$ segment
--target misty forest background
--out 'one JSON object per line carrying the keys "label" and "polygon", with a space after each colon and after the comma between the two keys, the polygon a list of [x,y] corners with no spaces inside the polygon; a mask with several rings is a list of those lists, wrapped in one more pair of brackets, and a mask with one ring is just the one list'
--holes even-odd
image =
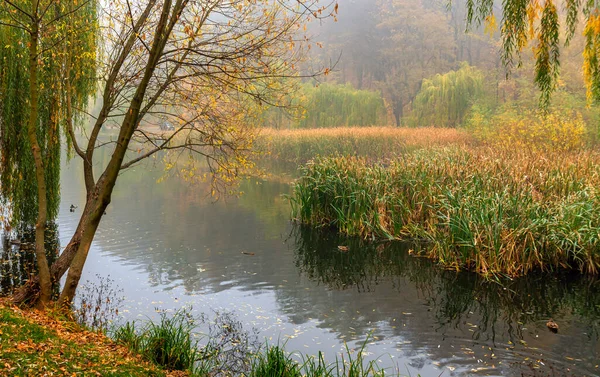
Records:
{"label": "misty forest background", "polygon": [[[281,129],[349,126],[468,127],[481,131],[510,123],[539,119],[540,93],[534,82],[535,73],[534,44],[522,50],[521,58],[504,67],[499,26],[502,15],[499,4],[494,19],[489,19],[478,27],[466,28],[467,10],[464,2],[449,2],[438,0],[348,0],[340,4],[338,22],[311,23],[308,31],[322,47],[311,49],[310,68],[334,65],[333,71],[316,81],[305,82],[292,102],[297,105],[297,112],[291,114],[278,110],[268,110],[263,123],[268,127]],[[561,71],[558,86],[548,111],[578,121],[568,130],[573,137],[593,141],[598,137],[598,112],[596,107],[586,101],[586,93],[582,70],[584,43],[583,26],[581,22],[570,44],[561,50]]]}

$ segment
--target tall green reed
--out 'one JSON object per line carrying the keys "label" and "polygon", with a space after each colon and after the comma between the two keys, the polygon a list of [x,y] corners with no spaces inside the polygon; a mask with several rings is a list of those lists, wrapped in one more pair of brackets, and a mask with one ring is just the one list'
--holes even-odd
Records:
{"label": "tall green reed", "polygon": [[371,162],[363,158],[345,157],[320,158],[301,168],[301,178],[296,182],[291,198],[292,216],[302,222],[319,226],[331,226],[346,234],[372,238],[421,239],[432,243],[425,253],[450,267],[471,269],[487,275],[499,273],[522,275],[534,269],[566,268],[595,273],[600,269],[600,198],[596,188],[600,182],[600,156],[590,152],[542,156],[488,147],[448,147],[415,150],[387,162]]}
{"label": "tall green reed", "polygon": [[355,353],[346,345],[345,353],[338,355],[333,363],[326,361],[323,353],[319,351],[317,356],[308,356],[298,353],[287,353],[282,345],[265,345],[262,350],[257,353],[252,366],[250,377],[368,377],[401,376],[397,370],[387,370],[378,366],[375,360],[366,361],[364,357],[366,344],[368,343],[368,337],[360,348]]}

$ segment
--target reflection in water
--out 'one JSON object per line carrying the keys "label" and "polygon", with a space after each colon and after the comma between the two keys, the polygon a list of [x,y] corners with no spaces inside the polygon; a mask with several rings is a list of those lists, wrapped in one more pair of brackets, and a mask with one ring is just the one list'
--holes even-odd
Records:
{"label": "reflection in water", "polygon": [[[0,295],[8,295],[12,293],[15,287],[19,287],[33,275],[37,272],[35,253],[35,228],[31,226],[21,226],[14,234],[6,233],[2,233],[2,251],[0,257]],[[46,256],[50,265],[55,261],[59,253],[60,245],[58,234],[58,225],[55,223],[48,223],[46,228],[45,239]],[[56,284],[53,288],[54,294],[57,296],[59,287]]]}
{"label": "reflection in water", "polygon": [[[414,275],[414,282],[429,281],[437,273],[437,269],[433,268],[431,262],[422,258],[415,259],[409,256],[409,250],[414,247],[411,243],[391,242],[376,243],[370,242],[364,242],[360,239],[343,237],[331,232],[316,230],[301,225],[294,227],[292,235],[296,250],[296,267],[310,278],[325,284],[331,288],[338,289],[356,288],[358,292],[367,292],[374,291],[380,280],[385,277],[389,277],[394,285],[399,284],[394,278],[409,274]],[[341,248],[338,246],[344,246],[349,249]]]}
{"label": "reflection in water", "polygon": [[[483,280],[476,274],[454,272],[434,267],[430,261],[410,256],[411,244],[396,242],[375,244],[358,239],[342,237],[334,233],[297,226],[293,232],[293,243],[296,248],[295,264],[302,273],[335,292],[342,290],[354,290],[353,301],[338,300],[332,295],[337,310],[346,313],[361,312],[355,308],[362,299],[375,295],[380,298],[372,311],[362,310],[362,318],[335,315],[324,322],[327,326],[352,338],[357,333],[347,330],[360,328],[361,323],[385,323],[384,329],[391,329],[394,336],[406,339],[399,345],[427,349],[432,360],[448,360],[453,350],[476,357],[483,371],[489,372],[502,363],[502,358],[516,362],[525,361],[525,366],[543,367],[544,363],[571,364],[565,361],[579,358],[574,369],[584,374],[598,372],[600,313],[600,281],[594,277],[571,274],[536,274],[500,284]],[[545,329],[545,323],[551,316],[565,322],[559,337]],[[441,336],[445,349],[433,347]],[[465,336],[469,337],[472,345],[478,347],[465,347]],[[339,251],[338,245],[348,246],[348,252]],[[411,292],[404,302],[396,298],[406,296],[406,291]],[[393,299],[390,290],[398,292]],[[397,324],[400,316],[402,325]]]}

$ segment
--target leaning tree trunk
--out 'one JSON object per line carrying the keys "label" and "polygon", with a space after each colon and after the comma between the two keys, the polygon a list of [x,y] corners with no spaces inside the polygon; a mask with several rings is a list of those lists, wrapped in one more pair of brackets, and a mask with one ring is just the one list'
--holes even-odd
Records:
{"label": "leaning tree trunk", "polygon": [[107,202],[100,201],[99,204],[94,203],[94,207],[88,217],[85,225],[82,230],[80,238],[70,263],[66,280],[58,302],[61,307],[69,307],[73,301],[77,287],[79,283],[87,256],[102,216],[108,204]]}
{"label": "leaning tree trunk", "polygon": [[38,271],[40,291],[39,303],[43,306],[50,301],[52,285],[45,249],[45,232],[47,217],[47,193],[44,166],[41,149],[37,137],[38,108],[39,94],[37,75],[38,73],[38,24],[34,21],[32,27],[29,51],[29,55],[30,112],[30,116],[28,124],[28,136],[35,163],[35,171],[37,187],[38,211],[38,215],[35,230],[35,249]]}
{"label": "leaning tree trunk", "polygon": [[[119,137],[119,142],[106,169],[93,188],[87,187],[88,192],[85,210],[85,221],[81,220],[78,228],[80,232],[77,244],[69,253],[68,275],[58,301],[59,306],[66,308],[70,307],[74,298],[91,245],[104,212],[111,201],[112,194],[127,150],[128,145],[138,120],[138,116],[141,106],[143,95],[138,88],[138,92],[132,101],[131,109],[123,122]],[[150,78],[145,78],[140,86],[146,86]],[[84,167],[91,170],[90,166]]]}

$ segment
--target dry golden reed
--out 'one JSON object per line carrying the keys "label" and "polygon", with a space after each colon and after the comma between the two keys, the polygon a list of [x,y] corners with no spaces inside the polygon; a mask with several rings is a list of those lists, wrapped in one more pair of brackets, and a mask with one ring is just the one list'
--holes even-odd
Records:
{"label": "dry golden reed", "polygon": [[355,127],[339,127],[333,128],[283,130],[263,129],[257,138],[256,143],[259,149],[278,159],[300,163],[304,163],[316,156],[326,156],[341,155],[362,156],[370,158],[390,158],[412,149],[434,146],[473,144],[474,140],[467,131],[457,129],[439,128]]}

